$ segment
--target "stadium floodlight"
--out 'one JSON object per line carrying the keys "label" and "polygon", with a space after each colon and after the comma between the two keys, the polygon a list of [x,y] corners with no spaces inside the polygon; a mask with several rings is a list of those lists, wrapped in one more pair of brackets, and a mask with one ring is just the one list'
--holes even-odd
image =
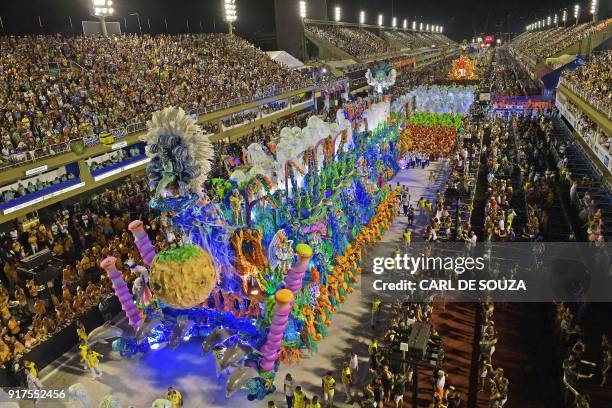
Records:
{"label": "stadium floodlight", "polygon": [[412,30],[415,31],[417,27],[417,23],[416,20],[412,22]]}
{"label": "stadium floodlight", "polygon": [[590,12],[593,16],[593,20],[594,22],[597,21],[597,18],[599,6],[599,0],[591,0]]}
{"label": "stadium floodlight", "polygon": [[360,11],[359,20],[360,24],[365,24],[365,13],[362,9],[362,11]]}
{"label": "stadium floodlight", "polygon": [[423,24],[422,21],[419,25],[419,31],[423,31]]}
{"label": "stadium floodlight", "polygon": [[228,24],[229,34],[232,35],[233,33],[233,24],[237,19],[236,0],[224,0],[224,9],[225,15],[224,13],[225,20]]}
{"label": "stadium floodlight", "polygon": [[403,28],[405,31],[408,27],[408,23],[407,19],[403,19]]}
{"label": "stadium floodlight", "polygon": [[430,30],[430,26],[428,23],[426,26],[426,31],[429,31]]}
{"label": "stadium floodlight", "polygon": [[554,15],[554,19],[553,21],[555,26],[557,27],[558,25],[558,15],[556,14]]}
{"label": "stadium floodlight", "polygon": [[299,9],[300,17],[303,19],[307,17],[306,1],[299,1]]}
{"label": "stadium floodlight", "polygon": [[380,14],[378,16],[378,24],[379,26],[383,26],[383,16],[384,15]]}
{"label": "stadium floodlight", "polygon": [[441,26],[440,29],[440,33],[443,33],[444,31],[444,26]]}
{"label": "stadium floodlight", "polygon": [[104,36],[107,36],[106,17],[114,15],[114,10],[112,7],[113,3],[112,0],[93,0],[93,14],[99,18],[100,22],[101,31]]}
{"label": "stadium floodlight", "polygon": [[547,26],[550,27],[552,19],[551,16],[548,16],[547,19]]}
{"label": "stadium floodlight", "polygon": [[396,17],[392,17],[392,27],[395,28],[396,28],[397,24],[397,20]]}
{"label": "stadium floodlight", "polygon": [[574,17],[576,21],[576,24],[578,24],[580,15],[580,5],[578,4],[577,3],[574,7]]}
{"label": "stadium floodlight", "polygon": [[564,9],[562,13],[562,21],[564,25],[564,27],[567,21],[567,9]]}
{"label": "stadium floodlight", "polygon": [[339,22],[341,18],[341,8],[338,6],[337,5],[334,9],[334,18],[336,22]]}

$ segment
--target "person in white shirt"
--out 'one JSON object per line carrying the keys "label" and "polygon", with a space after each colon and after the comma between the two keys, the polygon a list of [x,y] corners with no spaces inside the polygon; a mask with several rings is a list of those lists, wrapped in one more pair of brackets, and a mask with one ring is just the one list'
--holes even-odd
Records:
{"label": "person in white shirt", "polygon": [[292,377],[290,373],[288,373],[285,378],[284,383],[284,392],[286,399],[287,404],[287,408],[292,408],[293,406],[294,395],[295,385]]}
{"label": "person in white shirt", "polygon": [[357,355],[355,352],[351,352],[349,363],[349,367],[354,376],[355,375],[356,375],[358,371],[359,364],[359,360]]}

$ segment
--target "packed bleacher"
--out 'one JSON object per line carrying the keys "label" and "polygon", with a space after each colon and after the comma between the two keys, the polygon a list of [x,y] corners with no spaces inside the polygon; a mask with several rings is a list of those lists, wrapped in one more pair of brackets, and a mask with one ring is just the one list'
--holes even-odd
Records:
{"label": "packed bleacher", "polygon": [[582,97],[591,105],[602,111],[608,118],[612,118],[612,95],[610,88],[610,84],[612,80],[612,51],[608,50],[598,54],[591,56],[585,64],[572,71],[567,70],[562,73],[561,83],[568,86]]}
{"label": "packed bleacher", "polygon": [[541,61],[562,51],[573,44],[590,35],[607,27],[612,22],[612,18],[598,22],[590,22],[577,25],[572,25],[566,28],[553,28],[537,31],[529,31],[522,34],[517,37],[511,42],[511,46],[518,54],[526,56],[534,65]]}
{"label": "packed bleacher", "polygon": [[522,96],[537,95],[539,91],[535,84],[528,74],[512,57],[509,53],[506,48],[497,48],[495,51],[497,61],[504,62],[496,65],[492,70],[491,74],[485,77],[483,82],[483,86],[490,89],[496,96]]}
{"label": "packed bleacher", "polygon": [[[239,37],[220,34],[196,34],[190,35],[123,36],[107,38],[78,36],[74,37],[48,36],[1,37],[0,94],[0,139],[2,146],[0,166],[32,159],[58,151],[56,146],[73,139],[118,129],[126,129],[129,125],[146,121],[152,112],[165,106],[176,105],[192,111],[236,100],[244,100],[276,94],[285,88],[300,88],[314,80],[311,71],[292,71],[270,59],[266,54]],[[37,149],[45,151],[34,154]]]}
{"label": "packed bleacher", "polygon": [[316,24],[306,24],[306,29],[318,37],[329,42],[349,54],[359,59],[363,59],[391,51],[390,45],[383,39],[364,28]]}
{"label": "packed bleacher", "polygon": [[[141,258],[130,234],[126,233],[127,224],[134,218],[142,219],[154,234],[160,233],[160,222],[149,220],[147,202],[149,197],[145,178],[135,181],[127,180],[122,185],[73,205],[66,205],[58,209],[49,223],[36,222],[23,229],[16,226],[8,232],[0,232],[0,262],[5,279],[0,285],[0,311],[2,315],[0,346],[0,367],[18,360],[25,354],[73,321],[105,301],[113,292],[111,282],[99,267],[100,261],[110,254],[118,259],[118,266],[127,282],[131,282],[138,276],[131,272],[131,266]],[[63,268],[61,276],[45,284],[31,279],[19,270],[23,258],[48,249],[60,261]],[[164,239],[159,235],[155,245],[163,245]],[[61,281],[60,288],[54,284]]]}

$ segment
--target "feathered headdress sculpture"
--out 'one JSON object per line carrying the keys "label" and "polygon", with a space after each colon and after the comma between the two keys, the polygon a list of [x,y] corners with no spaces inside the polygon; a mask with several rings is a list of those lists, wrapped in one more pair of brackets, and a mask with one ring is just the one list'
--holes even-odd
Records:
{"label": "feathered headdress sculpture", "polygon": [[150,189],[154,192],[154,197],[161,199],[169,196],[173,198],[195,195],[200,196],[204,195],[202,187],[211,169],[211,161],[213,157],[213,148],[208,138],[194,119],[181,108],[171,107],[153,113],[151,120],[147,122],[149,130],[141,139],[147,143],[146,152],[151,159],[147,171]]}
{"label": "feathered headdress sculpture", "polygon": [[388,63],[382,62],[376,66],[372,69],[368,69],[365,75],[368,84],[374,87],[379,93],[386,89],[395,84],[396,80],[397,73],[394,67]]}

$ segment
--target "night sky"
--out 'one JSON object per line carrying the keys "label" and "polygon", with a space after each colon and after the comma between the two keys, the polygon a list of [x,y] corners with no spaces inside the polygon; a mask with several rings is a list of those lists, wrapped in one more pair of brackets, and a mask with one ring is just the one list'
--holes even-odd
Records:
{"label": "night sky", "polygon": [[[358,22],[359,10],[365,10],[367,23],[376,24],[377,14],[382,13],[385,17],[385,25],[389,25],[392,12],[398,19],[399,26],[404,18],[445,26],[445,33],[456,41],[482,34],[521,32],[527,24],[553,14],[566,6],[571,19],[574,1],[544,0],[474,0],[467,1],[433,0],[422,1],[393,0],[327,0],[329,17],[333,16],[333,8],[339,5],[342,9],[342,21]],[[138,32],[137,18],[129,14],[139,12],[143,32],[188,32],[187,20],[190,32],[201,32],[226,31],[226,26],[222,19],[222,0],[114,0],[116,20],[121,22],[123,31]],[[0,15],[4,26],[1,30],[2,34],[55,33],[80,33],[80,20],[88,19],[91,0],[0,0]],[[238,20],[236,27],[238,34],[256,42],[264,48],[274,48],[274,43],[269,41],[274,33],[274,0],[237,0]],[[599,17],[611,15],[609,1],[600,0],[602,10]],[[583,21],[591,17],[588,13],[589,0],[581,0]],[[69,17],[73,20],[71,28]],[[41,29],[38,16],[42,24]]]}

